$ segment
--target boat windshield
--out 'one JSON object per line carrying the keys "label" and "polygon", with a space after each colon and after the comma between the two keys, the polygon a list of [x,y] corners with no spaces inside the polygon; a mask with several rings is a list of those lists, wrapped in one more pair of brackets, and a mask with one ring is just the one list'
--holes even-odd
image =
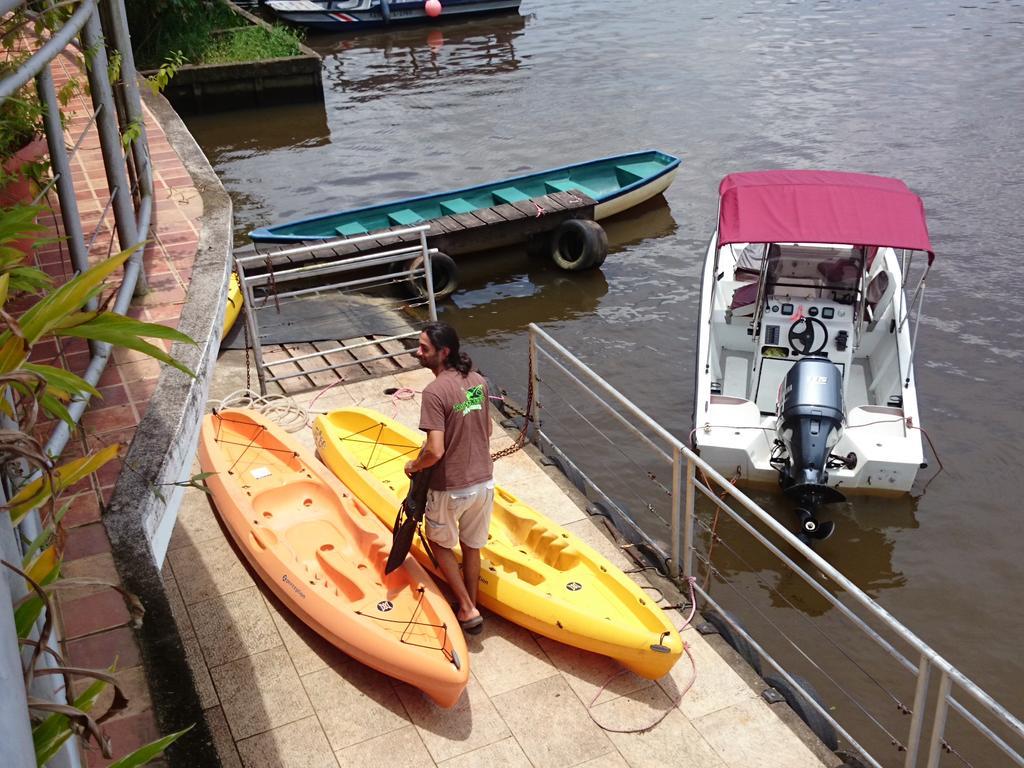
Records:
{"label": "boat windshield", "polygon": [[827,299],[841,303],[853,304],[857,298],[864,267],[864,248],[836,245],[786,244],[772,244],[768,249],[765,277],[765,296],[785,296]]}

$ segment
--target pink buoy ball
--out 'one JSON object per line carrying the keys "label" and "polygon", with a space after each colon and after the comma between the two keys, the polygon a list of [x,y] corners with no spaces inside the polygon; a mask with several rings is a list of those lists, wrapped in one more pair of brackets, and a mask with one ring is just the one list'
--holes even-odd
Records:
{"label": "pink buoy ball", "polygon": [[431,18],[438,17],[442,12],[442,5],[440,0],[426,0],[424,8],[426,15]]}

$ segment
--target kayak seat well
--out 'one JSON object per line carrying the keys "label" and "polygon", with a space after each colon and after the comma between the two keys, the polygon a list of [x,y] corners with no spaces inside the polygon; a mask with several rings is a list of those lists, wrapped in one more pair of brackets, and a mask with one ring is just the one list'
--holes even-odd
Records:
{"label": "kayak seat well", "polygon": [[470,213],[477,210],[477,206],[472,204],[463,198],[453,198],[439,203],[442,214],[447,215],[454,215],[466,213]]}
{"label": "kayak seat well", "polygon": [[491,194],[496,204],[508,204],[528,200],[530,196],[515,187],[510,186],[498,189],[492,190]]}
{"label": "kayak seat well", "polygon": [[406,226],[416,224],[424,219],[413,210],[407,208],[395,211],[388,214],[388,219],[393,225]]}
{"label": "kayak seat well", "polygon": [[534,586],[542,584],[545,580],[543,575],[525,563],[514,558],[505,556],[496,552],[494,547],[488,547],[484,555],[484,560],[489,560],[492,565]]}
{"label": "kayak seat well", "polygon": [[327,578],[338,590],[340,595],[352,602],[362,600],[365,596],[364,590],[350,575],[358,565],[328,541],[318,547],[316,553],[316,560],[325,571]]}

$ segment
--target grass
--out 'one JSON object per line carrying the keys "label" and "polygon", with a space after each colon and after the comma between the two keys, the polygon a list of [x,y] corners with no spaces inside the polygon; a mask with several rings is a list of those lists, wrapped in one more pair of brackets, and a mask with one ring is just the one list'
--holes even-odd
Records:
{"label": "grass", "polygon": [[140,68],[158,68],[174,51],[180,51],[188,64],[222,64],[292,56],[300,54],[301,34],[290,28],[276,25],[270,30],[250,23],[221,2],[212,2],[198,7],[194,12],[175,17],[163,16],[158,24],[152,25],[136,44],[136,54]]}

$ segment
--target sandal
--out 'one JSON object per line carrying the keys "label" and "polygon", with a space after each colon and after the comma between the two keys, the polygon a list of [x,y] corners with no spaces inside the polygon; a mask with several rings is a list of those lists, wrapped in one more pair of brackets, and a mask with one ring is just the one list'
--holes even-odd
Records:
{"label": "sandal", "polygon": [[465,621],[459,620],[460,628],[466,633],[474,635],[478,634],[482,631],[484,620],[482,614]]}

